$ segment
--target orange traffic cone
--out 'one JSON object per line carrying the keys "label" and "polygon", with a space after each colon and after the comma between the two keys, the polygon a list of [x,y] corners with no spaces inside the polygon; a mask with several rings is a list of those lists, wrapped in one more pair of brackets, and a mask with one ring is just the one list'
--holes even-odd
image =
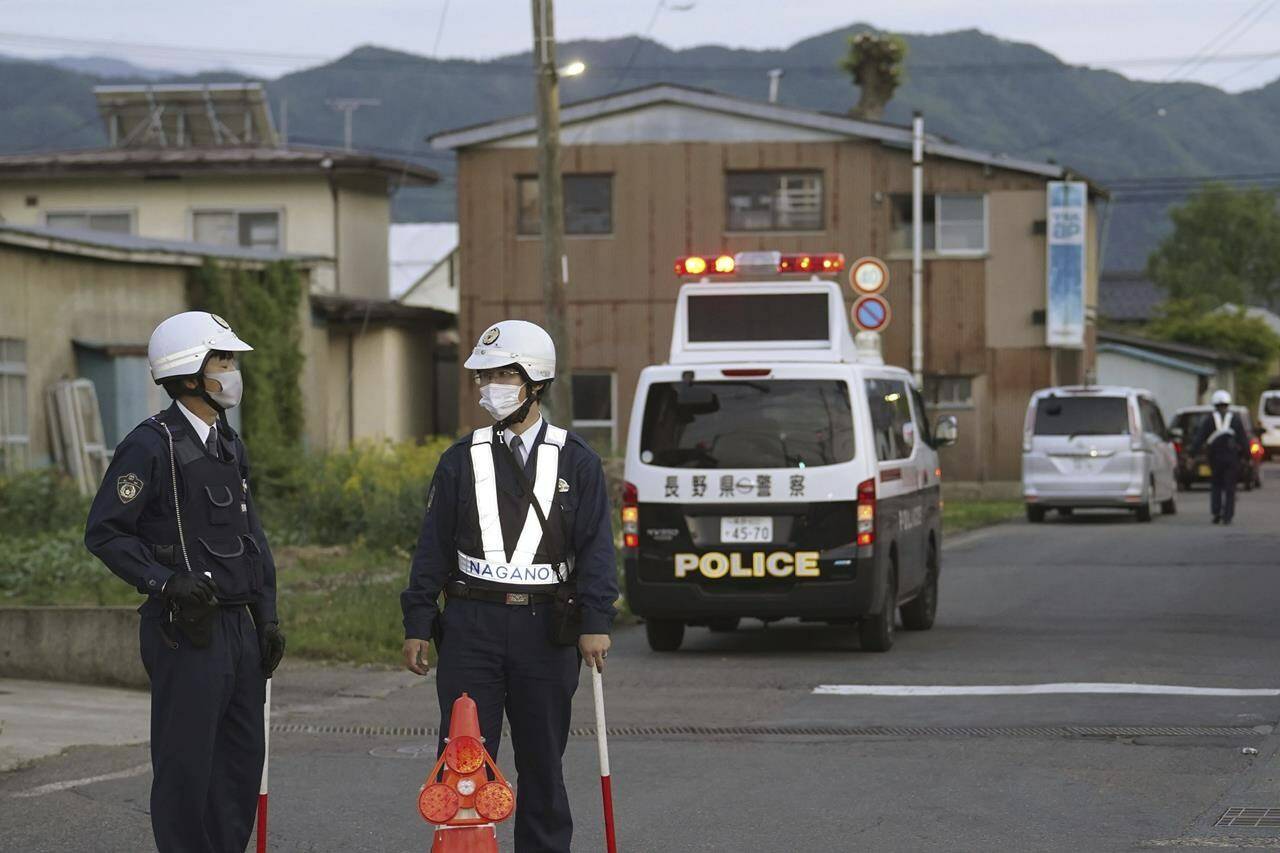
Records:
{"label": "orange traffic cone", "polygon": [[464,692],[454,703],[446,747],[419,792],[418,805],[421,816],[436,827],[431,853],[498,853],[495,824],[510,817],[515,808],[515,793],[483,745],[476,703]]}

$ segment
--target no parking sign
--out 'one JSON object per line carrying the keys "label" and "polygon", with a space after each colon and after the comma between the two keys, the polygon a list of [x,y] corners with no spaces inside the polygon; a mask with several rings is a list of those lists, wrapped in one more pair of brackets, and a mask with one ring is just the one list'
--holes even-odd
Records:
{"label": "no parking sign", "polygon": [[883,331],[890,321],[891,315],[890,307],[886,299],[882,296],[873,294],[861,297],[854,304],[851,310],[851,317],[855,325],[862,331],[877,332]]}

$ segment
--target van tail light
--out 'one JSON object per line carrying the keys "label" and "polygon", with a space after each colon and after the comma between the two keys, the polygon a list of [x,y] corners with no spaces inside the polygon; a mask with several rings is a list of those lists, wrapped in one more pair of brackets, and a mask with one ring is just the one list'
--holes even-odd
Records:
{"label": "van tail light", "polygon": [[1257,459],[1261,459],[1264,454],[1263,448],[1260,442],[1255,440],[1250,443],[1250,453],[1253,458]]}
{"label": "van tail light", "polygon": [[629,482],[624,482],[621,515],[624,548],[631,550],[637,549],[639,542],[638,529],[639,531],[638,492],[637,487]]}
{"label": "van tail light", "polygon": [[1140,451],[1144,450],[1143,434],[1143,429],[1136,403],[1130,402],[1128,407],[1131,444],[1130,446],[1132,451]]}
{"label": "van tail light", "polygon": [[857,490],[857,529],[856,545],[861,546],[869,546],[875,543],[876,482],[873,477],[860,483]]}
{"label": "van tail light", "polygon": [[1176,454],[1181,456],[1183,452],[1183,447],[1182,442],[1178,441],[1174,441],[1173,446]]}
{"label": "van tail light", "polygon": [[1037,403],[1034,399],[1028,408],[1024,419],[1023,442],[1023,451],[1028,452],[1032,451],[1033,435],[1035,418],[1037,410]]}

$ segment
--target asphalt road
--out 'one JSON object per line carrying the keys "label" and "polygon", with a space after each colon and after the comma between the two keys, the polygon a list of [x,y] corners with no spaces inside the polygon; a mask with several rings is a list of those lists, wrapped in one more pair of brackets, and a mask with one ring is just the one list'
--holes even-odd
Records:
{"label": "asphalt road", "polygon": [[[1085,514],[1040,525],[1007,524],[946,544],[938,625],[930,633],[902,634],[889,654],[861,653],[852,628],[750,623],[731,635],[691,629],[680,653],[649,653],[640,627],[619,630],[606,679],[620,849],[627,851],[989,851],[1280,848],[1280,830],[1214,826],[1230,807],[1280,808],[1280,698],[1274,695],[1080,694],[891,697],[814,694],[818,685],[1015,686],[1051,683],[1107,683],[1257,691],[1280,690],[1280,536],[1280,470],[1263,491],[1243,494],[1234,527],[1210,526],[1205,492],[1180,495],[1181,513],[1143,526],[1124,516]],[[408,676],[292,666],[278,679],[279,721],[323,729],[274,735],[272,773],[272,850],[291,851],[427,851],[431,834],[415,813],[416,791],[429,767],[433,739],[424,732],[389,729],[435,725],[434,684]],[[17,851],[140,851],[148,848],[146,746],[80,748],[0,777],[0,848]],[[578,826],[574,850],[603,850],[594,741],[585,731],[571,739],[566,766]],[[584,674],[573,725],[591,726],[590,679]],[[120,777],[64,788],[55,786],[105,774]]]}

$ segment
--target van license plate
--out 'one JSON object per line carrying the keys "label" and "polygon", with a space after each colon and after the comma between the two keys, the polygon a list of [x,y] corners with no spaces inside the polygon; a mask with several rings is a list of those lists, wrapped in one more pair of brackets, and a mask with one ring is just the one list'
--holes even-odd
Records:
{"label": "van license plate", "polygon": [[1202,478],[1210,478],[1212,475],[1212,471],[1210,465],[1200,465],[1198,468],[1198,476]]}
{"label": "van license plate", "polygon": [[727,542],[744,543],[749,542],[771,542],[773,538],[773,517],[721,517],[721,542]]}

